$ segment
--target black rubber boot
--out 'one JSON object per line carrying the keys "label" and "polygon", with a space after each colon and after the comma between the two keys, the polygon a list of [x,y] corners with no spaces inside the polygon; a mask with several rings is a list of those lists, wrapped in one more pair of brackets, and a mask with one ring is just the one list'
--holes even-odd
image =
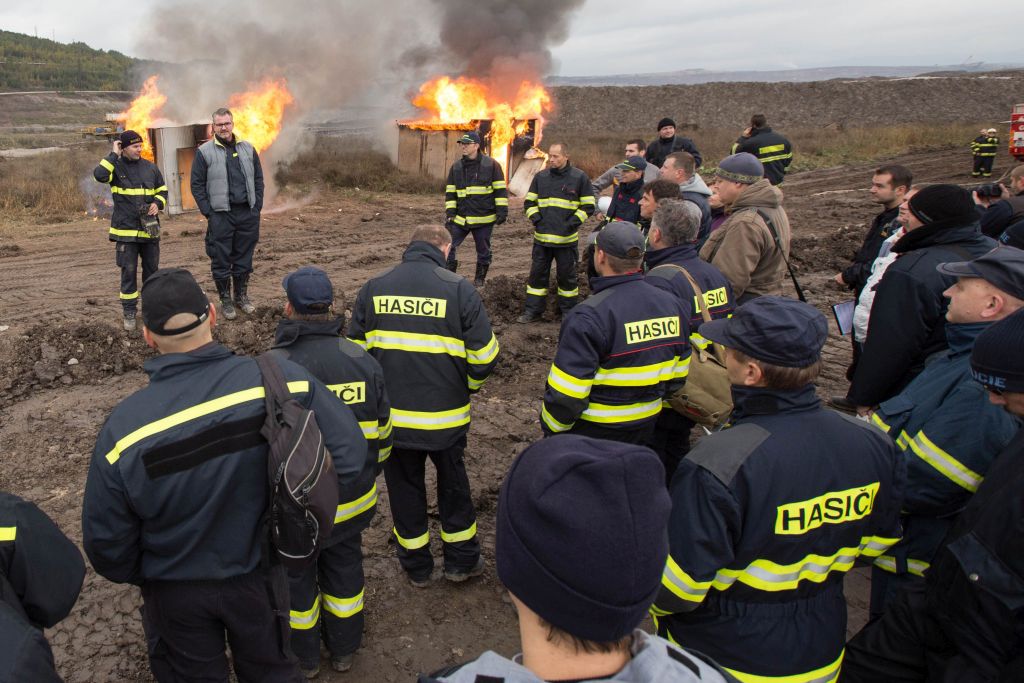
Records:
{"label": "black rubber boot", "polygon": [[487,274],[489,268],[489,264],[481,264],[477,263],[474,281],[474,286],[480,287],[484,285]]}
{"label": "black rubber boot", "polygon": [[250,275],[232,276],[234,291],[234,305],[248,315],[255,312],[255,307],[250,300],[247,294],[248,283]]}
{"label": "black rubber boot", "polygon": [[452,272],[456,272],[459,264],[459,260],[449,260],[446,265],[448,269]]}
{"label": "black rubber boot", "polygon": [[220,280],[216,280],[215,284],[221,304],[222,314],[226,320],[231,320],[235,319],[237,315],[235,309],[231,296],[231,280],[226,278]]}

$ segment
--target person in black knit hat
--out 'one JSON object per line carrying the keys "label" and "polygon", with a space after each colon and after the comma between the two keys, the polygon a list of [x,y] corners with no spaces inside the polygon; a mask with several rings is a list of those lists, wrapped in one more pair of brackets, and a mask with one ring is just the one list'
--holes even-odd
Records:
{"label": "person in black knit hat", "polygon": [[676,123],[672,118],[664,117],[657,123],[658,138],[647,146],[644,158],[647,162],[660,168],[668,155],[681,150],[689,152],[694,158],[696,167],[700,167],[702,163],[702,156],[691,139],[676,135]]}

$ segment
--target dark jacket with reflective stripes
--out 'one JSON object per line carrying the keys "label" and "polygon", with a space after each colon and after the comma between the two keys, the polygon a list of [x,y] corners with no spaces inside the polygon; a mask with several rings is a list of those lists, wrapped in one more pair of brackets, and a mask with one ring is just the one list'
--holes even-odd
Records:
{"label": "dark jacket with reflective stripes", "polygon": [[534,241],[548,247],[560,247],[575,246],[578,242],[578,229],[594,212],[596,204],[592,185],[584,172],[568,163],[561,169],[548,168],[535,175],[524,201],[525,214],[535,226]]}
{"label": "dark jacket with reflective stripes", "polygon": [[69,614],[79,596],[85,573],[85,566],[80,552],[47,515],[34,504],[9,493],[0,492],[0,681],[43,683],[61,680],[56,672],[51,651],[41,629],[55,626]]}
{"label": "dark jacket with reflective stripes", "polygon": [[700,168],[702,164],[702,156],[691,139],[686,137],[676,135],[668,139],[662,139],[660,136],[648,145],[645,151],[644,157],[646,161],[660,168],[669,154],[679,151],[689,152],[694,158],[696,168]]}
{"label": "dark jacket with reflective stripes", "polygon": [[660,593],[652,609],[660,632],[710,656],[728,670],[756,676],[793,676],[821,670],[821,680],[834,680],[845,644],[846,605],[842,595],[842,578],[858,558],[875,558],[900,538],[899,514],[906,469],[892,442],[870,425],[822,408],[811,384],[794,392],[734,386],[733,425],[700,441],[680,464],[671,485],[672,509],[669,525],[670,552]]}
{"label": "dark jacket with reflective stripes", "polygon": [[335,520],[335,535],[340,538],[350,535],[355,528],[362,530],[368,526],[375,512],[378,495],[375,480],[390,453],[392,444],[390,408],[381,367],[364,349],[341,335],[342,319],[336,319],[320,322],[282,319],[277,328],[273,352],[306,368],[353,411],[367,444],[367,457],[363,471],[356,480],[339,490],[339,505]]}
{"label": "dark jacket with reflective stripes", "polygon": [[697,305],[696,294],[685,275],[674,266],[683,267],[703,291],[703,300],[712,319],[730,317],[735,306],[731,286],[727,278],[715,267],[699,258],[695,244],[685,244],[646,252],[647,282],[677,297],[687,311],[691,341],[703,348],[708,344],[699,334],[698,330],[703,318]]}
{"label": "dark jacket with reflective stripes", "polygon": [[993,157],[998,154],[999,138],[994,136],[980,135],[971,142],[971,149],[974,156],[979,157]]}
{"label": "dark jacket with reflective stripes", "polygon": [[688,372],[690,356],[686,310],[678,299],[646,283],[641,272],[596,278],[592,282],[593,295],[572,309],[562,322],[558,347],[548,376],[541,413],[542,427],[546,434],[569,431],[578,419],[614,429],[632,429],[657,418],[665,397],[682,387]]}
{"label": "dark jacket with reflective stripes", "polygon": [[436,246],[423,242],[412,242],[404,253],[402,263],[370,279],[359,291],[348,332],[349,338],[367,349],[383,369],[390,402],[395,446],[408,449],[436,450],[450,447],[468,432],[470,417],[470,394],[479,390],[493,369],[499,355],[499,345],[477,290],[466,279],[447,270],[443,254]]}
{"label": "dark jacket with reflective stripes", "polygon": [[872,272],[872,266],[875,260],[879,255],[882,244],[900,227],[897,221],[899,206],[883,211],[875,216],[861,246],[854,256],[851,265],[843,269],[842,278],[845,284],[859,296]]}
{"label": "dark jacket with reflective stripes", "polygon": [[143,229],[141,216],[153,202],[161,209],[166,208],[168,191],[163,177],[156,165],[145,159],[131,160],[111,152],[94,168],[93,177],[99,182],[110,185],[113,199],[113,210],[109,235],[110,241],[139,242],[149,242],[154,240]]}
{"label": "dark jacket with reflective stripes", "polygon": [[984,481],[957,519],[938,552],[928,573],[926,595],[928,615],[959,652],[969,654],[965,658],[977,666],[979,680],[1020,681],[1021,654],[1024,650],[1024,632],[1021,619],[1021,597],[1024,593],[1024,494],[1024,430],[1021,430],[994,460]]}
{"label": "dark jacket with reflective stripes", "polygon": [[639,203],[643,194],[644,180],[640,178],[630,183],[620,183],[614,187],[611,201],[606,216],[610,219],[637,223],[640,219],[640,208]]}
{"label": "dark jacket with reflective stripes", "polygon": [[[193,351],[161,355],[144,363],[151,383],[117,405],[100,431],[90,466],[83,504],[83,546],[96,572],[114,582],[140,584],[149,580],[218,580],[246,574],[258,568],[265,533],[262,522],[268,499],[267,442],[259,433],[266,416],[262,378],[255,359],[239,356],[213,341]],[[353,483],[365,469],[366,444],[353,413],[307,370],[283,358],[280,363],[294,399],[314,412],[342,488]]]}
{"label": "dark jacket with reflective stripes", "polygon": [[893,247],[898,256],[875,288],[876,296],[871,312],[871,329],[848,391],[848,398],[857,405],[874,406],[896,395],[923,369],[925,361],[930,355],[946,348],[945,317],[948,301],[941,293],[956,281],[954,277],[939,273],[936,269],[938,263],[971,260],[996,247],[995,241],[980,234],[977,222],[965,225],[929,224],[909,232],[899,239]]}
{"label": "dark jacket with reflective stripes", "polygon": [[905,515],[903,540],[874,563],[884,571],[922,576],[956,515],[979,487],[992,461],[1021,427],[1021,422],[999,406],[991,404],[986,389],[971,378],[969,359],[975,339],[988,324],[946,324],[949,351],[942,357],[934,360],[898,395],[882,403],[872,417],[873,423],[888,433],[902,451],[907,462],[908,479],[903,507]]}
{"label": "dark jacket with reflective stripes", "polygon": [[752,129],[749,137],[739,137],[732,147],[732,154],[744,152],[752,154],[760,160],[764,167],[764,176],[769,179],[772,185],[778,185],[782,183],[787,170],[792,161],[793,156],[791,142],[780,134],[775,132],[769,127]]}
{"label": "dark jacket with reflective stripes", "polygon": [[501,166],[490,157],[478,153],[477,159],[462,158],[453,164],[448,175],[445,194],[445,208],[447,219],[457,225],[472,228],[493,224],[499,219],[503,220],[507,217],[508,205],[508,195],[507,186]]}

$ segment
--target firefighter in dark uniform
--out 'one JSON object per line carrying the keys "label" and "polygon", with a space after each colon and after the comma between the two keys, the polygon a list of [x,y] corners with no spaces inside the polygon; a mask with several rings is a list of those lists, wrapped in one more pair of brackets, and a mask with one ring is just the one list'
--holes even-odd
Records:
{"label": "firefighter in dark uniform", "polygon": [[999,140],[997,136],[997,129],[993,128],[984,129],[971,143],[971,148],[974,163],[971,177],[991,177],[994,159],[998,152]]}
{"label": "firefighter in dark uniform", "polygon": [[[841,679],[843,683],[895,683],[926,681],[1024,681],[1024,631],[1021,614],[1021,600],[1024,593],[1024,430],[1020,430],[993,461],[987,475],[955,521],[933,560],[924,582],[900,593],[883,616],[870,623],[849,642]],[[970,356],[972,378],[987,390],[990,401],[1019,419],[1024,419],[1024,356],[1019,351],[1024,345],[1024,311],[1020,311],[993,325],[979,335]]]}
{"label": "firefighter in dark uniform", "polygon": [[126,130],[114,141],[111,153],[99,162],[93,174],[97,181],[110,185],[113,202],[109,239],[116,243],[116,263],[121,270],[120,298],[123,312],[124,328],[128,331],[135,331],[138,299],[138,262],[141,257],[143,282],[159,268],[159,227],[158,214],[167,204],[167,187],[159,170],[151,161],[141,158],[143,140],[136,131]]}
{"label": "firefighter in dark uniform", "polygon": [[670,552],[659,595],[652,609],[660,635],[707,654],[742,682],[781,680],[796,683],[834,681],[842,664],[847,620],[842,578],[859,558],[875,558],[898,540],[901,491],[906,469],[890,440],[866,423],[823,408],[816,397],[814,383],[829,328],[823,315],[809,304],[768,295],[738,307],[733,317],[704,323],[699,331],[703,337],[726,346],[726,361],[735,405],[731,426],[702,440],[678,466],[670,491],[673,505],[669,526]]}
{"label": "firefighter in dark uniform", "polygon": [[793,157],[792,146],[789,140],[768,126],[766,117],[762,114],[756,114],[751,118],[750,125],[736,141],[732,146],[731,153],[747,152],[757,157],[764,167],[764,177],[768,178],[772,185],[779,185],[783,182],[785,175]]}
{"label": "firefighter in dark uniform", "polygon": [[524,201],[525,214],[534,225],[532,258],[524,313],[517,320],[520,324],[538,321],[545,308],[549,284],[550,266],[553,259],[556,264],[559,308],[564,314],[577,304],[579,294],[577,266],[579,229],[595,209],[595,200],[591,183],[584,172],[570,164],[565,144],[554,144],[549,147],[548,168],[535,175]]}
{"label": "firefighter in dark uniform", "polygon": [[[83,546],[96,572],[114,582],[140,585],[151,668],[157,681],[229,680],[225,641],[230,643],[234,669],[240,681],[304,681],[288,645],[287,587],[282,565],[268,566],[262,550],[268,541],[264,519],[268,500],[267,443],[260,432],[266,418],[263,380],[255,359],[237,356],[211,338],[217,313],[188,270],[163,268],[145,282],[142,294],[143,336],[160,354],[144,364],[151,383],[116,406],[99,433],[87,477],[82,514]],[[308,371],[290,361],[278,361],[295,400],[314,412],[342,488],[356,481],[366,467],[366,444],[353,413]]]}
{"label": "firefighter in dark uniform", "polygon": [[644,445],[650,438],[664,399],[684,385],[688,370],[690,353],[685,311],[678,299],[645,283],[642,268],[644,238],[637,225],[617,220],[604,227],[596,238],[595,263],[600,276],[593,281],[593,295],[567,315],[562,324],[559,342],[548,376],[541,412],[541,426],[546,435],[566,432]]}
{"label": "firefighter in dark uniform", "polygon": [[447,180],[445,198],[446,224],[452,235],[452,246],[447,262],[449,269],[455,272],[458,266],[456,250],[469,234],[473,235],[477,256],[474,285],[483,286],[492,259],[491,240],[494,227],[507,222],[508,198],[507,186],[501,166],[491,157],[480,153],[480,136],[472,131],[465,134],[457,141],[463,157],[452,165]]}
{"label": "firefighter in dark uniform", "polygon": [[439,225],[417,228],[404,254],[402,263],[370,279],[359,291],[348,333],[350,339],[365,347],[382,366],[392,408],[393,452],[384,465],[399,560],[414,586],[429,586],[434,565],[431,553],[426,500],[425,463],[428,456],[436,468],[445,578],[458,583],[483,572],[475,513],[464,462],[464,453],[470,420],[470,395],[480,389],[497,361],[500,348],[479,295],[469,282],[444,267],[451,243],[448,231]]}
{"label": "firefighter in dark uniform", "polygon": [[0,682],[60,683],[61,677],[56,673],[52,652],[42,630],[56,625],[69,614],[79,595],[85,572],[85,566],[80,552],[47,515],[32,503],[5,492],[0,492]]}
{"label": "firefighter in dark uniform", "polygon": [[[686,310],[691,347],[703,351],[711,344],[697,332],[703,321],[702,310],[705,306],[712,319],[727,318],[733,313],[734,305],[731,286],[725,276],[713,266],[699,258],[696,245],[702,222],[702,211],[696,203],[682,199],[667,199],[660,202],[653,215],[646,256],[647,273],[646,282],[675,296]],[[678,463],[689,450],[690,431],[696,423],[666,405],[659,416],[652,439],[648,444],[659,456],[666,471],[666,483],[670,482]],[[687,274],[698,284],[702,294],[700,302]]]}
{"label": "firefighter in dark uniform", "polygon": [[211,270],[224,317],[229,320],[236,318],[236,306],[248,315],[256,311],[248,295],[248,286],[253,267],[253,255],[259,239],[260,216],[264,197],[264,177],[258,153],[250,143],[240,139],[234,134],[232,112],[222,107],[212,114],[214,137],[200,146],[193,162],[190,183],[192,194],[200,211],[209,222],[205,240],[207,254],[211,260]]}
{"label": "firefighter in dark uniform", "polygon": [[[360,534],[369,524],[375,512],[378,494],[375,481],[391,451],[391,424],[390,411],[381,366],[360,346],[342,336],[343,318],[333,315],[335,295],[329,276],[319,268],[306,266],[286,276],[283,283],[287,296],[284,319],[279,322],[273,352],[306,368],[352,409],[367,442],[367,459],[362,473],[354,482],[340,491],[335,532],[309,570],[290,580],[292,647],[307,678],[319,670],[321,632],[330,652],[332,667],[338,671],[348,671],[362,640],[363,629],[364,583]],[[344,310],[344,299],[339,302],[339,309]]]}
{"label": "firefighter in dark uniform", "polygon": [[622,221],[638,224],[640,219],[640,209],[639,205],[643,195],[644,183],[644,172],[648,164],[642,157],[634,156],[626,159],[615,166],[620,172],[619,180],[614,188],[610,205],[606,214],[606,219]]}

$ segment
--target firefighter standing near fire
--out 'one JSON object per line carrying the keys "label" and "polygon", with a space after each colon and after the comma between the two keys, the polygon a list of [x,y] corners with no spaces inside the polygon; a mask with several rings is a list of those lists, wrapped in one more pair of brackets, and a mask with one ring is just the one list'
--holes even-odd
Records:
{"label": "firefighter standing near fire", "polygon": [[972,177],[991,177],[994,159],[998,151],[999,139],[996,135],[998,129],[992,128],[981,130],[980,134],[972,141],[971,146],[974,161]]}
{"label": "firefighter standing near fire", "polygon": [[159,269],[160,229],[158,214],[167,204],[167,188],[161,173],[154,163],[140,157],[144,141],[136,131],[126,130],[114,141],[112,150],[94,169],[94,178],[98,181],[110,185],[113,202],[109,239],[116,244],[116,263],[121,269],[120,300],[122,305],[124,330],[131,332],[135,330],[139,295],[137,271],[140,257],[142,262],[142,282]]}
{"label": "firefighter standing near fire", "polygon": [[669,526],[670,552],[659,595],[652,609],[660,636],[707,654],[741,681],[835,682],[841,665],[846,637],[846,608],[842,578],[860,557],[877,557],[900,537],[899,511],[906,468],[893,443],[877,429],[858,420],[822,408],[813,384],[821,366],[821,351],[829,334],[825,317],[809,304],[767,295],[739,307],[731,318],[712,320],[698,328],[703,338],[726,345],[726,364],[735,406],[731,426],[700,441],[678,467],[670,491],[673,503]]}
{"label": "firefighter standing near fire", "polygon": [[507,186],[501,166],[491,157],[480,153],[480,136],[472,131],[464,134],[457,142],[463,157],[452,165],[447,180],[445,196],[446,225],[452,236],[451,250],[447,258],[447,266],[452,272],[456,271],[459,263],[456,256],[456,250],[469,234],[473,235],[477,256],[474,285],[483,286],[492,259],[491,240],[493,229],[507,220],[508,204]]}
{"label": "firefighter standing near fire", "polygon": [[230,321],[236,317],[236,306],[248,315],[256,311],[248,295],[248,284],[253,268],[253,254],[259,239],[260,214],[264,195],[264,177],[258,153],[250,143],[240,139],[234,134],[232,113],[227,108],[220,108],[212,114],[214,137],[199,147],[191,168],[191,191],[198,207],[208,222],[205,245],[224,318]]}
{"label": "firefighter standing near fire", "polygon": [[550,267],[552,260],[556,262],[558,305],[563,314],[576,305],[579,296],[577,267],[578,255],[578,232],[580,227],[594,212],[596,205],[592,184],[584,172],[570,164],[566,144],[551,144],[548,154],[548,168],[536,174],[524,201],[525,215],[534,225],[531,269],[527,284],[527,293],[524,313],[516,321],[520,323],[530,323],[540,319],[545,307],[549,284]]}

